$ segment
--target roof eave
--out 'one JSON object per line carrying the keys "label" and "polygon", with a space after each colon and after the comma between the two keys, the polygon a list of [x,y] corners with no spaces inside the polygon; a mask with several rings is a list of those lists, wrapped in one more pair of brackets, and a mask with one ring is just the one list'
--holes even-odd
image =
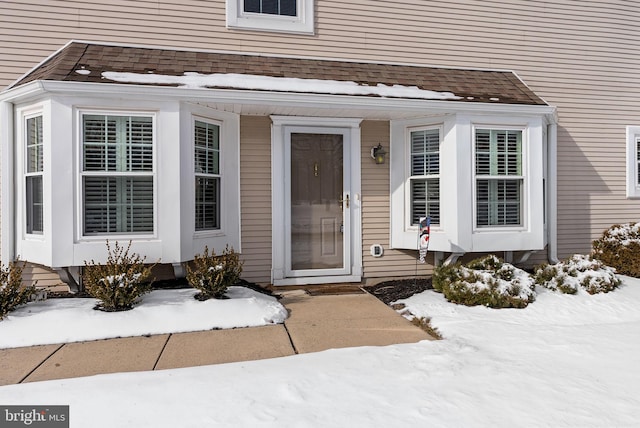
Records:
{"label": "roof eave", "polygon": [[416,111],[422,115],[435,113],[474,112],[519,115],[545,115],[550,121],[555,122],[556,108],[548,105],[542,105],[472,102],[456,100],[438,100],[407,98],[389,98],[369,96],[322,94],[293,92],[261,91],[241,89],[192,88],[126,84],[53,81],[46,80],[32,82],[0,93],[0,101],[22,101],[35,95],[45,93],[60,95],[96,95],[107,98],[127,96],[141,99],[162,101],[169,99],[240,105],[253,105],[310,108],[320,108],[329,110],[340,109],[353,109],[377,111],[389,111],[391,118],[394,112],[405,114],[410,111]]}
{"label": "roof eave", "polygon": [[23,85],[17,86],[13,88],[6,89],[0,93],[0,101],[13,102],[22,102],[27,101],[42,94],[46,92],[44,88],[43,81],[33,81]]}

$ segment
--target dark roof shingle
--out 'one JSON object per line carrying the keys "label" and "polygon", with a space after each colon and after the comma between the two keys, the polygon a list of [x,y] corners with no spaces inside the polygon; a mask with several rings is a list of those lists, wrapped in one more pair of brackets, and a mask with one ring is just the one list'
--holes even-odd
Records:
{"label": "dark roof shingle", "polygon": [[[188,72],[196,72],[204,75],[217,73],[238,74],[291,78],[328,80],[354,82],[363,85],[375,86],[381,84],[389,86],[400,85],[438,92],[451,92],[465,102],[494,102],[510,104],[547,105],[513,73],[509,71],[477,70],[371,63],[227,53],[186,51],[140,47],[116,46],[78,42],[71,42],[63,49],[16,82],[13,87],[37,80],[47,80],[110,83],[119,83],[102,77],[102,72],[117,72],[181,76]],[[90,70],[89,74],[78,74],[79,69]]]}

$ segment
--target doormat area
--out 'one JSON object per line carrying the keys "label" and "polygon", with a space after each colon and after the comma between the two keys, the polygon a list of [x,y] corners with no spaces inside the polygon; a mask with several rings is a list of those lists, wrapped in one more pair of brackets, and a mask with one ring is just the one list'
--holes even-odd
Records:
{"label": "doormat area", "polygon": [[379,283],[379,284],[364,287],[364,290],[376,297],[388,305],[398,300],[407,298],[413,295],[432,288],[432,277],[418,277],[416,278],[391,280]]}
{"label": "doormat area", "polygon": [[361,289],[359,285],[324,285],[320,286],[307,286],[303,288],[309,295],[313,296],[332,295],[355,294],[363,294],[366,292]]}

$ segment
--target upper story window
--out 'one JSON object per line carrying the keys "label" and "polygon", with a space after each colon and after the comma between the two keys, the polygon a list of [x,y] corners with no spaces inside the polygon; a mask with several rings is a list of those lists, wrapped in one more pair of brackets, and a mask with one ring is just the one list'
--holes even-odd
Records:
{"label": "upper story window", "polygon": [[43,128],[42,115],[26,118],[26,159],[25,182],[25,215],[26,233],[31,234],[43,234],[43,228]]}
{"label": "upper story window", "polygon": [[287,16],[297,16],[297,0],[245,0],[240,3],[243,3],[243,12],[248,13],[254,13]]}
{"label": "upper story window", "polygon": [[143,116],[84,114],[82,118],[82,181],[83,231],[84,235],[127,234],[148,234],[154,232],[154,169],[153,165],[154,139],[154,123],[152,116]]}
{"label": "upper story window", "polygon": [[628,198],[640,198],[640,126],[627,126],[627,181],[626,192]]}
{"label": "upper story window", "polygon": [[428,128],[426,129],[418,129],[410,131],[410,178],[410,225],[418,225],[421,217],[431,217],[431,223],[436,225],[440,224],[440,159],[439,154],[441,137],[439,128]]}
{"label": "upper story window", "polygon": [[254,30],[308,34],[314,34],[314,0],[227,0],[227,27],[232,28]]}
{"label": "upper story window", "polygon": [[522,213],[523,199],[522,201],[524,179],[522,171],[522,130],[475,129],[475,168],[476,200],[476,226],[481,227],[508,226],[519,226],[523,224]]}
{"label": "upper story window", "polygon": [[220,163],[220,125],[199,120],[195,120],[194,127],[194,157],[195,179],[195,231],[220,229],[220,190],[221,186]]}

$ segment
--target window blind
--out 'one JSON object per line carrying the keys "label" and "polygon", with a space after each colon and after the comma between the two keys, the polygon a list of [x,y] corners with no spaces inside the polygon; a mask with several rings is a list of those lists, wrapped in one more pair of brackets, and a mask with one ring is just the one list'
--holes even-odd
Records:
{"label": "window blind", "polygon": [[197,120],[194,124],[194,160],[195,182],[195,230],[212,230],[220,228],[220,208],[219,204],[220,194],[220,129],[219,125]]}
{"label": "window blind", "polygon": [[43,167],[44,163],[43,154],[43,127],[42,116],[37,116],[26,119],[26,159],[25,196],[25,221],[26,233],[33,234],[38,234],[43,232]]}
{"label": "window blind", "polygon": [[410,220],[412,225],[418,224],[421,217],[430,216],[432,224],[440,224],[440,205],[439,176],[440,164],[439,160],[440,130],[436,129],[415,130],[410,133],[410,168],[411,172],[410,181]]}
{"label": "window blind", "polygon": [[148,233],[154,231],[153,140],[153,121],[151,117],[92,115],[83,115],[83,161],[84,231],[86,235],[121,233]]}
{"label": "window blind", "polygon": [[523,184],[522,169],[522,131],[477,129],[475,138],[476,206],[476,226],[506,226],[521,225],[522,189]]}

